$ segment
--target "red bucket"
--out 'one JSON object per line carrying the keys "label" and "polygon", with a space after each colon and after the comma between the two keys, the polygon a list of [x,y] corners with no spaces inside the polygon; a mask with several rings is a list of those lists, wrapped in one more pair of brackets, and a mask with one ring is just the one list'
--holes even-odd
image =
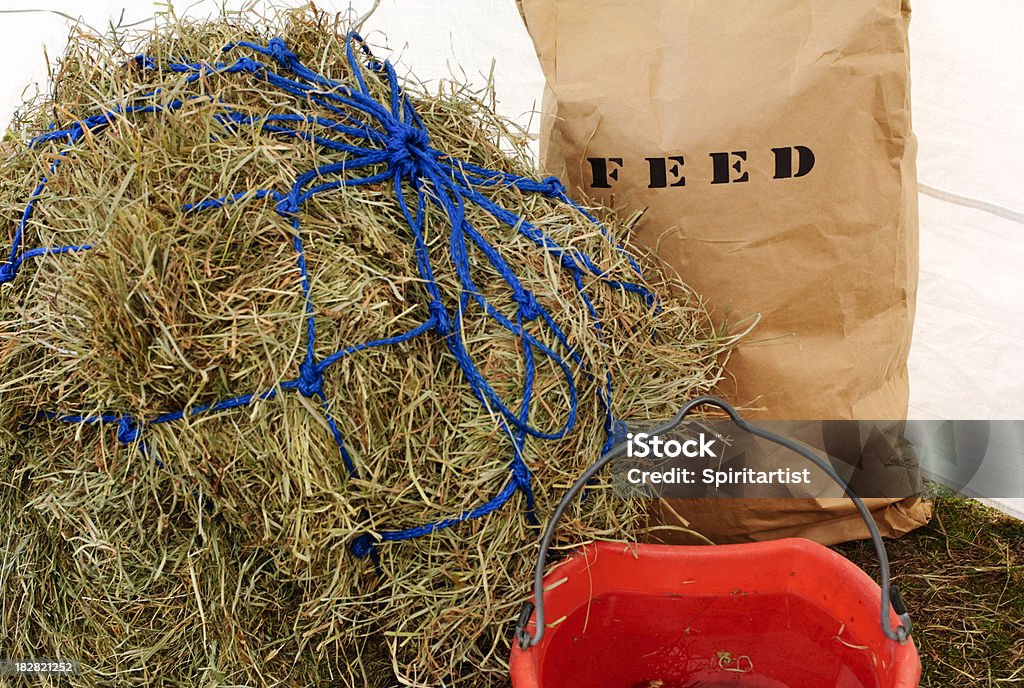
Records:
{"label": "red bucket", "polygon": [[[551,624],[540,643],[524,651],[517,643],[510,656],[513,688],[689,688],[699,686],[729,686],[759,688],[837,687],[908,688],[918,685],[921,667],[913,642],[900,643],[886,637],[878,620],[880,587],[856,565],[826,547],[799,538],[760,543],[717,546],[628,545],[603,541],[587,547],[549,572],[545,578],[545,602]],[[899,623],[899,616],[892,612],[891,623]]]}
{"label": "red bucket", "polygon": [[[881,563],[882,586],[851,562],[826,547],[801,539],[724,546],[681,546],[600,542],[587,546],[543,575],[543,564],[562,513],[578,491],[615,456],[613,451],[585,473],[558,506],[542,541],[533,601],[523,609],[511,657],[512,688],[691,688],[721,686],[749,688],[911,688],[918,685],[921,669],[916,648],[909,636],[910,622],[896,589],[890,587],[884,545],[860,499],[847,490],[869,522]],[[689,402],[671,423],[651,433],[668,432],[696,405],[711,404],[726,410],[739,427],[798,451],[842,483],[829,466],[801,446],[743,422],[725,402],[706,397]]]}

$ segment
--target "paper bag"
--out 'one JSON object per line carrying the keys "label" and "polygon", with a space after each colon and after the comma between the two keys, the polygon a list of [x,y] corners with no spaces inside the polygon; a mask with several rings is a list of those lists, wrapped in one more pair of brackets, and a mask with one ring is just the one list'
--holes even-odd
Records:
{"label": "paper bag", "polygon": [[[685,3],[668,0],[517,0],[546,77],[541,124],[541,159],[546,171],[563,179],[572,193],[627,211],[646,209],[633,240],[654,250],[720,314],[736,319],[760,314],[760,325],[731,355],[724,395],[739,404],[763,408],[762,417],[781,419],[904,419],[908,401],[907,359],[913,322],[918,256],[915,140],[911,130],[908,57],[909,3],[898,0],[691,0]],[[826,543],[864,537],[867,532],[849,501],[805,499],[769,500],[677,500],[663,520],[681,520],[718,543],[801,534]],[[927,522],[929,505],[916,500],[874,499],[877,522],[892,536]]]}

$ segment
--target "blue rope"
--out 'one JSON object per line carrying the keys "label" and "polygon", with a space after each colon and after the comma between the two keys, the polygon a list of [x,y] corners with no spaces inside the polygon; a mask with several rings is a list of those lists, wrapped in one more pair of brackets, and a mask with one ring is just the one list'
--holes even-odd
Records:
{"label": "blue rope", "polygon": [[[342,154],[343,161],[324,164],[298,175],[289,189],[251,189],[182,206],[189,213],[220,209],[238,203],[271,199],[276,213],[289,222],[304,303],[306,352],[296,377],[267,389],[140,420],[114,413],[87,416],[41,413],[35,419],[91,425],[116,424],[118,442],[146,447],[144,429],[208,413],[222,412],[275,398],[281,391],[293,391],[318,402],[350,476],[358,474],[324,390],[324,373],[341,359],[367,349],[396,345],[432,333],[443,340],[477,399],[498,418],[512,445],[509,479],[490,501],[458,515],[409,529],[362,534],[350,545],[355,556],[377,558],[376,543],[413,539],[481,517],[503,507],[518,491],[524,495],[527,519],[536,524],[531,473],[523,455],[528,437],[557,441],[571,433],[577,419],[578,391],[570,363],[580,366],[590,380],[584,360],[549,311],[525,287],[502,255],[466,218],[467,205],[473,204],[557,258],[561,267],[570,272],[599,337],[603,335],[598,311],[585,288],[584,278],[596,278],[608,288],[638,296],[649,308],[660,309],[659,298],[642,284],[611,279],[587,254],[562,246],[528,220],[498,205],[480,192],[481,188],[512,188],[558,200],[585,216],[610,240],[606,227],[570,198],[557,177],[536,180],[471,164],[437,151],[390,63],[373,57],[362,38],[354,32],[347,37],[346,56],[355,81],[354,86],[335,81],[306,67],[280,37],[264,45],[244,41],[224,46],[225,55],[243,49],[268,59],[267,64],[244,55],[226,63],[162,63],[142,54],[133,59],[141,69],[182,74],[187,85],[213,74],[245,74],[332,114],[271,113],[260,117],[241,114],[205,95],[152,103],[163,91],[158,88],[140,97],[143,104],[116,107],[58,130],[54,127],[30,141],[31,148],[50,142],[62,145],[52,165],[29,197],[13,237],[9,259],[0,265],[0,284],[13,281],[28,258],[90,251],[90,244],[22,250],[23,236],[47,183],[81,138],[107,128],[120,117],[133,114],[173,113],[195,99],[215,103],[220,111],[214,117],[229,133],[249,126],[277,136],[299,139]],[[406,332],[346,347],[318,360],[316,353],[317,331],[300,216],[305,203],[318,194],[341,188],[390,182],[398,206],[411,232],[416,266],[427,296],[428,319]],[[464,317],[474,306],[521,342],[524,367],[523,397],[517,409],[509,408],[478,367],[462,336]],[[555,366],[563,377],[569,400],[566,422],[555,430],[536,428],[529,422],[538,358]],[[446,248],[462,289],[456,305],[446,303],[439,288],[424,234],[426,213],[430,203],[443,210],[451,230]],[[489,302],[471,276],[470,250],[482,255],[508,288],[517,310],[511,319]],[[597,393],[605,414],[606,450],[612,445],[617,427],[611,411],[612,378],[608,373]],[[364,66],[389,89],[386,103],[373,98],[363,73]],[[562,352],[557,351],[526,329],[532,322],[549,330]],[[639,278],[640,268],[624,249],[616,244]],[[317,134],[299,129],[314,124]]]}

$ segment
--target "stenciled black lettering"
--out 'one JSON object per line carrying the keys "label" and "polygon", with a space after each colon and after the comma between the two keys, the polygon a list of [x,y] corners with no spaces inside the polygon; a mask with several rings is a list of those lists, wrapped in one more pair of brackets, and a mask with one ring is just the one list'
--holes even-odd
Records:
{"label": "stenciled black lettering", "polygon": [[682,173],[684,162],[684,156],[657,157],[647,158],[649,166],[649,183],[648,188],[685,187],[685,178]]}
{"label": "stenciled black lettering", "polygon": [[[749,174],[742,170],[742,163],[747,160],[747,151],[734,151],[730,152],[717,152],[709,154],[713,162],[713,173],[712,184],[740,183],[749,181]],[[734,178],[730,173],[730,169],[738,173]]]}
{"label": "stenciled black lettering", "polygon": [[[774,179],[796,178],[804,176],[810,172],[815,163],[815,157],[813,152],[809,147],[799,146],[772,148],[775,158],[775,172]],[[793,154],[795,150],[797,157],[797,170],[793,170]]]}
{"label": "stenciled black lettering", "polygon": [[619,170],[623,165],[623,159],[619,157],[611,157],[609,158],[597,157],[587,159],[591,166],[592,178],[591,188],[611,188],[611,182],[619,180]]}

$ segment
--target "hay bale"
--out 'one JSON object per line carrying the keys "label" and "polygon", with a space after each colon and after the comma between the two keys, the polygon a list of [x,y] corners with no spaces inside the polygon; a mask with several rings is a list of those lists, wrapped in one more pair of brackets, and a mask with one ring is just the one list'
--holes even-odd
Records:
{"label": "hay bale", "polygon": [[[629,223],[597,225],[550,181],[533,178],[523,138],[465,86],[396,90],[394,76],[332,17],[305,9],[269,22],[248,23],[242,18],[165,25],[126,48],[124,38],[75,35],[56,73],[52,97],[21,114],[0,167],[1,242],[15,248],[0,278],[0,518],[10,526],[0,569],[0,655],[76,658],[85,665],[81,685],[202,684],[501,685],[513,621],[528,590],[537,531],[530,516],[543,519],[565,488],[606,447],[609,416],[633,422],[670,415],[682,401],[715,386],[724,349],[698,299],[646,257],[643,278],[622,248]],[[565,523],[566,542],[636,537],[642,509],[597,490]],[[417,212],[422,220],[421,254],[414,239]]]}

